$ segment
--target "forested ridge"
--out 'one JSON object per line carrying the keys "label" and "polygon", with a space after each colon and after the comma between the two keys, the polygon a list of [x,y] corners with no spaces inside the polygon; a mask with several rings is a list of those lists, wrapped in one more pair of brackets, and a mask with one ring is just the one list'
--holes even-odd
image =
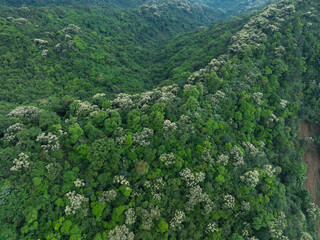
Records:
{"label": "forested ridge", "polygon": [[[61,6],[76,5],[81,6],[86,5],[91,6],[93,5],[98,6],[102,6],[112,8],[122,9],[131,8],[136,8],[144,4],[151,5],[167,2],[169,0],[86,0],[88,1],[80,0],[30,0],[26,1],[20,0],[0,0],[0,6],[12,6],[16,7],[29,6]],[[219,8],[225,12],[229,14],[245,10],[249,8],[253,8],[265,4],[269,4],[277,0],[184,0],[184,2],[199,4],[204,4],[211,7],[215,8]]]}
{"label": "forested ridge", "polygon": [[205,25],[217,18],[221,17],[221,13],[206,7],[186,5],[182,2],[168,2],[160,5],[156,8],[145,7],[120,11],[106,8],[88,7],[69,7],[61,8],[57,7],[35,8],[6,8],[0,12],[2,24],[1,37],[2,42],[1,53],[1,100],[12,103],[19,102],[34,101],[46,97],[53,96],[70,95],[82,98],[102,90],[113,93],[124,91],[131,91],[138,92],[154,86],[148,77],[152,60],[168,39],[179,33],[192,30],[198,26]]}
{"label": "forested ridge", "polygon": [[[0,117],[0,239],[106,239],[110,240],[143,239],[192,239],[247,240],[292,239],[307,240],[318,239],[315,232],[315,223],[319,216],[319,208],[311,200],[310,194],[303,188],[307,166],[301,161],[303,153],[309,141],[319,142],[317,138],[299,139],[299,125],[301,120],[319,123],[320,2],[311,0],[284,0],[249,15],[216,22],[212,26],[196,28],[211,20],[193,22],[200,16],[180,14],[190,21],[187,29],[196,29],[185,34],[180,20],[165,31],[159,25],[155,12],[147,7],[122,11],[109,9],[108,17],[100,15],[102,10],[94,7],[80,9],[48,7],[9,8],[1,13],[0,37],[5,40],[10,49],[0,48],[1,54],[0,72],[2,106],[8,113]],[[157,41],[164,32],[167,43],[155,54],[149,53]],[[125,19],[135,19],[135,11],[140,11],[136,21],[146,21],[140,32],[132,21],[124,28]],[[158,11],[170,22],[177,16],[173,6],[172,13]],[[114,25],[103,24],[105,19],[113,20]],[[140,47],[140,56],[136,48],[126,47],[130,44]],[[22,48],[28,54],[21,58]],[[146,31],[151,24],[155,24],[151,31]],[[43,25],[36,26],[40,18]],[[15,48],[21,42],[26,45]],[[145,68],[147,61],[151,67]],[[181,35],[173,34],[179,30]]]}

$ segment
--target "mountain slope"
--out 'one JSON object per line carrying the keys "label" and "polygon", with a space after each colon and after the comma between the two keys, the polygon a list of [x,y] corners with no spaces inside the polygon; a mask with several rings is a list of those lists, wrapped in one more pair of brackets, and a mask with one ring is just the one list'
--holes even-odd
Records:
{"label": "mountain slope", "polygon": [[[27,1],[17,0],[0,0],[0,6],[12,6],[16,7],[27,6],[56,6],[79,5],[81,6],[86,5],[92,5],[108,7],[115,8],[133,8],[138,7],[144,4],[152,5],[153,4],[158,4],[164,2],[171,2],[167,0],[103,0],[91,0],[87,1],[81,0],[49,0],[45,1],[41,0],[31,0]],[[269,4],[276,0],[223,0],[225,1],[217,0],[187,0],[186,2],[198,4],[205,4],[211,7],[215,8],[219,8],[223,10],[229,14],[233,14],[234,12],[241,11],[246,10],[244,9],[255,7],[262,4]]]}
{"label": "mountain slope", "polygon": [[[182,86],[161,84],[162,86],[140,94],[121,93],[111,100],[102,92],[96,95],[90,101],[62,100],[67,112],[55,112],[56,107],[45,104],[34,107],[20,106],[8,114],[8,125],[3,135],[0,147],[1,167],[0,194],[0,239],[109,239],[217,239],[224,240],[261,239],[315,239],[314,223],[319,215],[319,209],[311,200],[310,196],[302,187],[305,177],[306,167],[301,160],[305,143],[298,138],[300,120],[306,118],[301,113],[307,106],[304,100],[318,97],[308,85],[314,81],[319,81],[319,53],[318,49],[320,4],[315,1],[302,1],[284,1],[270,6],[247,20],[241,29],[236,25],[227,43],[214,44],[225,51],[216,55],[207,65],[180,82]],[[196,33],[185,41],[186,48],[198,38]],[[176,51],[182,55],[186,50],[182,46]],[[211,44],[200,43],[205,49]],[[212,28],[208,34],[219,30]],[[185,57],[181,63],[189,61]],[[195,52],[205,51],[198,48]]]}
{"label": "mountain slope", "polygon": [[155,8],[144,7],[139,9],[122,11],[103,8],[88,7],[76,8],[72,7],[62,8],[51,7],[43,8],[28,8],[12,9],[8,8],[1,11],[1,37],[3,44],[1,48],[0,76],[1,88],[1,100],[14,103],[19,102],[33,101],[51,96],[71,95],[83,98],[102,90],[116,93],[120,91],[138,92],[154,85],[148,77],[149,63],[169,38],[202,25],[207,24],[219,17],[220,13],[207,7],[187,5],[178,2],[174,3],[162,4]]}

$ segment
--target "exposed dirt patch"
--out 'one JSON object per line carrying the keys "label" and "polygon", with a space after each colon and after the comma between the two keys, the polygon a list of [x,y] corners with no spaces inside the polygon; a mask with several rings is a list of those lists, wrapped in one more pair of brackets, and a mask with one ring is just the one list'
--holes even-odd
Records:
{"label": "exposed dirt patch", "polygon": [[[320,208],[320,202],[317,196],[319,194],[317,194],[320,189],[320,162],[319,164],[320,155],[319,146],[315,143],[310,143],[308,145],[304,155],[303,156],[303,162],[307,164],[308,165],[307,172],[307,178],[305,184],[306,189],[308,190],[312,197],[314,203],[316,203]],[[303,138],[312,137],[317,135],[319,131],[316,127],[311,124],[309,124],[305,121],[301,121],[300,137]]]}
{"label": "exposed dirt patch", "polygon": [[[320,207],[320,201],[318,195],[319,190],[320,192],[320,146],[315,143],[309,143],[303,157],[303,162],[307,164],[307,177],[304,186],[308,191],[311,194],[313,202]],[[311,137],[315,136],[319,134],[319,128],[305,121],[301,121],[300,138],[305,139],[303,138]],[[320,220],[318,220],[316,226],[317,232],[317,236],[320,237]]]}

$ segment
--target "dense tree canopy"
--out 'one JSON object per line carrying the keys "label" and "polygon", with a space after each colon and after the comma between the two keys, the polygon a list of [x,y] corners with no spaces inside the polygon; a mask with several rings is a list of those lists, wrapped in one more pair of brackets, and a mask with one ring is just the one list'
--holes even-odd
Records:
{"label": "dense tree canopy", "polygon": [[[253,240],[284,239],[316,239],[315,222],[319,215],[319,209],[311,200],[309,193],[302,188],[307,168],[301,160],[306,141],[298,138],[299,120],[318,121],[319,77],[320,3],[310,0],[282,1],[244,18],[231,19],[181,35],[167,41],[150,62],[141,46],[150,47],[159,43],[155,39],[145,44],[145,40],[164,31],[156,22],[148,23],[149,15],[139,16],[140,23],[129,23],[128,19],[135,19],[135,10],[121,11],[109,10],[110,17],[101,16],[101,9],[93,8],[76,10],[72,8],[30,8],[29,20],[21,20],[24,9],[11,9],[2,13],[1,38],[6,39],[9,50],[1,49],[0,80],[5,112],[0,120],[0,239],[69,239],[120,240],[131,239],[239,239]],[[164,32],[170,37],[179,26],[172,26]],[[134,59],[135,51],[140,47],[142,59]],[[104,18],[118,25],[102,24]],[[146,31],[150,24],[156,24],[152,31]],[[41,17],[43,26],[35,26]],[[149,76],[156,82],[144,82]],[[96,18],[91,23],[88,14]],[[148,60],[152,67],[144,68]],[[136,48],[128,47],[137,42]],[[21,48],[13,48],[24,42]],[[171,19],[169,11],[166,19]]]}

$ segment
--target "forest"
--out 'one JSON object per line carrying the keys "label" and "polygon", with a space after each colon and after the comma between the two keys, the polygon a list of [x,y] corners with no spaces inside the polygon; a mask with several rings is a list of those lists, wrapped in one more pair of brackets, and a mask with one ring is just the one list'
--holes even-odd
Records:
{"label": "forest", "polygon": [[5,1],[0,9],[0,160],[0,240],[30,239],[57,240],[240,240],[319,240],[319,209],[304,186],[307,168],[302,157],[310,142],[320,143],[320,137],[299,138],[300,121],[320,124],[320,2],[314,0],[236,1],[232,7],[230,1],[117,1],[121,6],[102,4],[108,1],[96,1],[82,7],[58,1],[35,1],[23,7],[20,1]]}

